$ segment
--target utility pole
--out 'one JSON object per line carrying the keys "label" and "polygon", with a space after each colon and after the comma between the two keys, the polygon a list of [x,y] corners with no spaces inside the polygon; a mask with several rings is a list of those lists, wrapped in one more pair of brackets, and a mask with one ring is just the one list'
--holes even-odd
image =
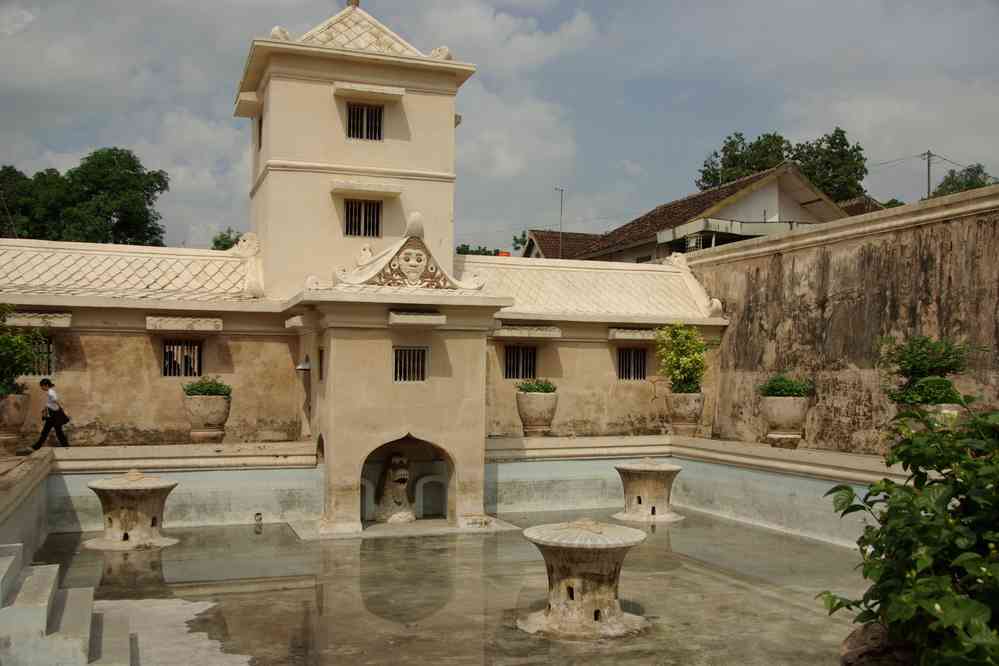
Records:
{"label": "utility pole", "polygon": [[932,167],[932,160],[934,155],[931,150],[928,150],[920,156],[927,160],[927,199],[931,198],[932,190],[932,175],[931,171]]}
{"label": "utility pole", "polygon": [[560,205],[559,228],[559,259],[564,259],[563,250],[563,228],[564,206],[565,189],[556,185],[555,190],[560,193]]}

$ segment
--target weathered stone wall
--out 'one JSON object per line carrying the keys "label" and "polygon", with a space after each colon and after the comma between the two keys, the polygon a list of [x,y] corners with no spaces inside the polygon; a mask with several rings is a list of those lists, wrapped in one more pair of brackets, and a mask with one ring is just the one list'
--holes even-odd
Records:
{"label": "weathered stone wall", "polygon": [[[53,332],[57,358],[57,371],[51,376],[72,422],[65,430],[73,446],[178,444],[189,442],[189,421],[184,407],[182,386],[193,379],[162,376],[162,341],[167,336],[137,331],[92,331],[72,329]],[[232,407],[226,431],[225,442],[297,440],[299,436],[300,410],[304,395],[294,371],[298,337],[261,334],[212,335],[203,339],[203,375],[219,377],[233,387]],[[33,443],[41,428],[40,416],[46,398],[37,385],[37,377],[24,378],[32,398],[28,419],[23,428],[23,444]]]}
{"label": "weathered stone wall", "polygon": [[789,371],[814,378],[818,393],[805,427],[805,447],[860,452],[880,452],[884,446],[878,430],[895,414],[882,389],[885,377],[876,366],[878,338],[885,336],[929,335],[974,343],[990,350],[974,356],[969,373],[956,379],[960,390],[981,396],[982,403],[995,403],[999,382],[999,193],[999,186],[922,204],[825,225],[820,229],[741,243],[688,255],[692,268],[712,296],[722,299],[731,322],[722,340],[715,387],[706,409],[713,412],[715,437],[759,442],[765,434],[756,387],[775,371]]}

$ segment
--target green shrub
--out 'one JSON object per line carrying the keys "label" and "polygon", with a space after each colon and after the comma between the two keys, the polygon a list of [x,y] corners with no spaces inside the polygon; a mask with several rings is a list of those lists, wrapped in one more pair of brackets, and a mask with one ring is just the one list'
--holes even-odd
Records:
{"label": "green shrub", "polygon": [[10,395],[17,395],[24,392],[25,386],[16,382],[18,378],[33,372],[38,356],[37,350],[42,339],[41,333],[33,330],[19,330],[6,325],[6,320],[14,311],[12,306],[0,304],[0,398]]}
{"label": "green shrub", "polygon": [[526,380],[521,382],[516,385],[517,391],[528,393],[555,393],[557,389],[556,385],[545,379],[535,379],[531,380]]}
{"label": "green shrub", "polygon": [[999,664],[999,428],[999,412],[967,415],[952,426],[941,426],[920,409],[900,415],[893,430],[894,444],[887,457],[887,464],[899,464],[910,474],[906,484],[882,479],[860,497],[849,485],[831,489],[836,510],[843,516],[857,512],[865,512],[871,521],[858,541],[863,575],[872,584],[860,599],[844,598],[826,591],[822,596],[830,614],[845,608],[856,612],[855,623],[883,623],[892,641],[909,645],[916,652],[918,664]]}
{"label": "green shrub", "polygon": [[897,377],[886,389],[889,399],[899,404],[928,404],[959,403],[963,401],[946,376],[963,372],[967,369],[969,355],[977,349],[973,346],[944,339],[936,340],[926,336],[916,336],[899,343],[893,337],[881,340],[880,355],[882,366]]}
{"label": "green shrub", "polygon": [[911,387],[895,390],[889,392],[894,402],[906,405],[928,405],[951,404],[963,404],[965,400],[950,380],[940,377],[925,377],[915,382]]}
{"label": "green shrub", "polygon": [[669,378],[673,393],[700,393],[701,382],[706,368],[706,343],[697,328],[689,326],[673,325],[657,330],[656,335],[656,350],[660,363],[660,373]]}
{"label": "green shrub", "polygon": [[759,387],[760,394],[765,397],[808,397],[814,394],[815,387],[813,382],[808,379],[796,379],[781,373],[771,377]]}
{"label": "green shrub", "polygon": [[202,377],[196,381],[185,385],[182,388],[187,396],[231,396],[232,388],[217,377]]}

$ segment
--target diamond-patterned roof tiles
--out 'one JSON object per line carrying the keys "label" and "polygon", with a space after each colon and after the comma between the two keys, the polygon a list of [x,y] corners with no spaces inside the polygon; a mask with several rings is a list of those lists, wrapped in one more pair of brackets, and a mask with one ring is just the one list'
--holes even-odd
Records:
{"label": "diamond-patterned roof tiles", "polygon": [[357,7],[348,7],[301,37],[299,41],[303,43],[326,47],[366,51],[394,55],[424,57],[422,53],[365,11]]}
{"label": "diamond-patterned roof tiles", "polygon": [[98,245],[36,241],[1,240],[0,245],[0,293],[10,293],[65,296],[97,296],[115,298],[206,301],[215,300],[247,300],[244,291],[246,276],[245,259],[221,252],[154,249],[129,246]]}

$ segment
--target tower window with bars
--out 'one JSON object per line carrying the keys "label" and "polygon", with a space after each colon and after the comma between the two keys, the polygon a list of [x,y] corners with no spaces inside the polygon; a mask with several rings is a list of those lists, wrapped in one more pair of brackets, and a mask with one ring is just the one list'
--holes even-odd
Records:
{"label": "tower window with bars", "polygon": [[348,115],[348,138],[381,141],[383,137],[383,123],[384,107],[349,103],[347,107]]}
{"label": "tower window with bars", "polygon": [[359,237],[381,237],[382,201],[356,200],[345,200],[345,235]]}
{"label": "tower window with bars", "polygon": [[403,383],[416,382],[424,382],[427,378],[428,349],[424,347],[395,347],[394,352],[394,381]]}
{"label": "tower window with bars", "polygon": [[164,341],[163,346],[163,377],[200,377],[202,373],[202,343],[198,341]]}

